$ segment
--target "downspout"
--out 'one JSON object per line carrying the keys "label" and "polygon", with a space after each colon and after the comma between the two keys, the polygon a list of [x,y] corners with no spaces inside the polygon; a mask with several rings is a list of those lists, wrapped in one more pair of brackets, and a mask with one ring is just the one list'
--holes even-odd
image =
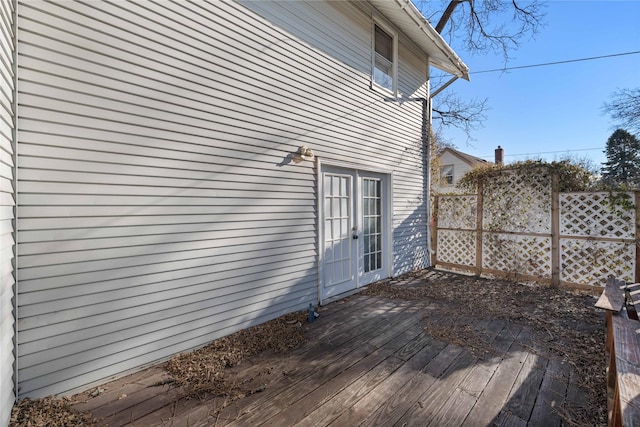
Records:
{"label": "downspout", "polygon": [[19,393],[18,374],[19,369],[18,350],[18,287],[19,275],[18,271],[19,267],[18,252],[18,216],[19,212],[18,203],[18,130],[17,126],[18,122],[18,102],[17,98],[18,90],[18,74],[19,70],[18,63],[18,16],[19,0],[13,0],[13,21],[12,25],[14,49],[13,50],[13,100],[12,104],[13,114],[13,128],[12,132],[13,146],[13,154],[12,181],[14,202],[13,213],[13,263],[12,261],[14,279],[13,292],[13,312],[12,314],[14,322],[13,346],[14,364],[13,368],[14,396],[14,403],[17,398]]}
{"label": "downspout", "polygon": [[427,96],[423,99],[422,114],[422,138],[426,154],[426,175],[425,184],[426,188],[424,192],[426,199],[426,256],[428,267],[432,267],[431,263],[432,255],[431,228],[431,145],[431,99],[429,95],[430,89],[430,80],[428,76],[427,83]]}
{"label": "downspout", "polygon": [[426,212],[427,222],[426,229],[427,251],[427,259],[430,267],[432,267],[431,263],[433,251],[431,236],[431,221],[432,217],[431,206],[431,142],[432,116],[432,99],[443,91],[458,79],[458,76],[454,76],[431,94],[430,88],[430,71],[429,64],[427,64],[427,97],[423,100],[422,137],[426,152],[426,166],[427,170],[426,177]]}

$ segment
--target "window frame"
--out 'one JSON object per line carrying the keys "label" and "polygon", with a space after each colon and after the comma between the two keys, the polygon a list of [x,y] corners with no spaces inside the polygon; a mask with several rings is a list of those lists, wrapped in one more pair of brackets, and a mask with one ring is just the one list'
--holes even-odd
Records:
{"label": "window frame", "polygon": [[[375,17],[373,20],[372,18],[371,33],[371,88],[388,95],[396,96],[398,91],[398,33],[392,28]],[[390,89],[376,82],[375,78],[376,62],[376,27],[378,27],[384,32],[392,38],[392,59],[391,70],[392,88]]]}
{"label": "window frame", "polygon": [[[455,169],[454,164],[445,164],[447,165],[442,165],[440,168],[440,184],[443,186],[452,186],[454,185],[455,173]],[[450,167],[451,169],[450,176],[451,178],[451,183],[450,181],[449,183],[447,178],[449,175],[444,175],[444,169]]]}

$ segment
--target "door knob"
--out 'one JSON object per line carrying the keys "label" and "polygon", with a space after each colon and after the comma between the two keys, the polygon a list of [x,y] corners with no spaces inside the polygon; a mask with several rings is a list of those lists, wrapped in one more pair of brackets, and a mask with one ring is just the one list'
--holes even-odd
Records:
{"label": "door knob", "polygon": [[351,237],[355,240],[359,239],[358,238],[358,235],[356,234],[355,234]]}

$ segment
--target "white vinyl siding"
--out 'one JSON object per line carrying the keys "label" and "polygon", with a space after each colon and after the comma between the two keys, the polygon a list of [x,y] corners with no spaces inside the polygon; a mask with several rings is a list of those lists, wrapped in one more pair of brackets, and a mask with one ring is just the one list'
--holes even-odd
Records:
{"label": "white vinyl siding", "polygon": [[0,4],[0,426],[8,425],[14,400],[14,329],[13,292],[15,281],[13,265],[15,252],[14,231],[13,227],[15,199],[15,185],[13,173],[15,146],[13,142],[14,118],[14,61],[15,43],[13,26],[14,22],[14,2],[3,0]]}
{"label": "white vinyl siding", "polygon": [[[40,396],[71,391],[169,357],[235,331],[317,302],[317,184],[313,161],[294,162],[292,154],[305,144],[324,159],[358,162],[384,170],[394,170],[394,251],[395,273],[424,265],[425,229],[423,183],[424,159],[420,141],[421,103],[387,102],[370,87],[371,17],[354,4],[338,2],[274,2],[55,2],[29,1],[20,4],[18,20],[20,66],[19,81],[19,273],[18,342],[20,396]],[[426,96],[426,58],[401,44],[399,48],[399,91],[408,96]]]}
{"label": "white vinyl siding", "polygon": [[447,184],[440,173],[438,176],[437,191],[441,193],[456,192],[462,192],[456,186],[457,184],[464,175],[474,167],[459,157],[447,151],[444,151],[438,160],[440,167],[449,166],[453,167],[453,184]]}

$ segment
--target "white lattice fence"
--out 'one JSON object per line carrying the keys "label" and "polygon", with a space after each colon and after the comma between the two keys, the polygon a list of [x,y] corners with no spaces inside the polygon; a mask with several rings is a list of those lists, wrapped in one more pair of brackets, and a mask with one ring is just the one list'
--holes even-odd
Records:
{"label": "white lattice fence", "polygon": [[477,195],[452,195],[439,198],[437,221],[438,232],[437,237],[437,253],[439,262],[467,267],[475,267],[476,261]]}
{"label": "white lattice fence", "polygon": [[[607,192],[581,192],[579,193],[563,193],[559,194],[560,212],[560,235],[565,236],[597,237],[631,239],[635,239],[635,211],[630,209],[623,209],[612,202],[611,194]],[[624,193],[631,200],[633,200],[633,193]]]}
{"label": "white lattice fence", "polygon": [[453,264],[462,266],[473,267],[476,265],[476,232],[464,230],[442,230],[438,232],[437,240],[438,254],[438,261],[444,263]]}
{"label": "white lattice fence", "polygon": [[536,233],[547,234],[551,232],[551,178],[545,170],[538,175],[525,177],[512,172],[506,172],[484,184],[483,195],[483,229],[495,231]]}
{"label": "white lattice fence", "polygon": [[462,195],[460,196],[444,196],[440,198],[438,209],[438,228],[446,229],[475,230],[477,221],[477,195]]}
{"label": "white lattice fence", "polygon": [[[630,202],[635,202],[635,193],[613,194],[606,192],[553,193],[551,176],[544,171],[536,177],[506,173],[484,184],[482,202],[475,196],[440,196],[437,217],[437,262],[457,266],[477,272],[500,272],[552,281],[596,286],[602,286],[610,275],[628,281],[636,280],[636,211]],[[554,193],[558,199],[558,209],[552,211]],[[479,233],[482,243],[479,254],[476,253]],[[477,209],[481,209],[482,225],[477,224],[478,213]],[[554,241],[558,248],[554,255]]]}
{"label": "white lattice fence", "polygon": [[551,238],[542,236],[529,236],[495,233],[484,233],[482,251],[482,268],[486,269],[508,273],[516,275],[520,274],[538,277],[544,279],[550,279],[552,270],[551,251]]}
{"label": "white lattice fence", "polygon": [[560,243],[560,279],[565,282],[587,285],[603,286],[608,277],[612,276],[627,281],[634,281],[635,257],[635,243],[617,242],[579,239],[561,238]]}
{"label": "white lattice fence", "polygon": [[[609,192],[582,192],[580,193],[563,193],[559,195],[560,207],[560,280],[566,282],[593,285],[605,283],[609,275],[628,281],[634,281],[635,261],[635,210],[616,205],[615,200]],[[633,200],[633,193],[623,193],[627,200]]]}

